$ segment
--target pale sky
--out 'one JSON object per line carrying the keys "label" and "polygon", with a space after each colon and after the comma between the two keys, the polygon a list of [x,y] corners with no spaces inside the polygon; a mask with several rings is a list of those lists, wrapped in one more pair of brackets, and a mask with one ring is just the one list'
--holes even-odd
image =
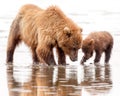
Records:
{"label": "pale sky", "polygon": [[20,7],[21,6],[28,3],[32,3],[38,5],[43,8],[46,7],[50,6],[51,5],[57,5],[59,6],[66,11],[70,12],[71,11],[84,10],[82,11],[87,10],[102,10],[115,11],[119,11],[120,9],[120,1],[118,0],[1,0],[0,3],[0,15],[7,14],[8,12],[12,12],[17,11]]}

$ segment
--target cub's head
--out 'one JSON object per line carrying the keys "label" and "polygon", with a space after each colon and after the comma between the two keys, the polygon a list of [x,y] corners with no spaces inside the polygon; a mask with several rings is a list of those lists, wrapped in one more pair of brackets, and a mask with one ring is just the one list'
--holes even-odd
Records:
{"label": "cub's head", "polygon": [[82,49],[82,53],[83,51],[84,55],[81,61],[81,63],[82,65],[85,61],[86,63],[86,59],[87,60],[93,55],[94,47],[94,40],[92,39],[85,39],[84,41],[83,39]]}
{"label": "cub's head", "polygon": [[72,61],[76,61],[78,57],[78,51],[81,47],[82,39],[82,34],[81,36],[82,29],[80,28],[74,29],[76,30],[72,30],[68,27],[65,27],[63,30],[63,32],[61,32],[62,34],[59,39],[58,42],[58,46],[63,50],[65,54],[69,56]]}

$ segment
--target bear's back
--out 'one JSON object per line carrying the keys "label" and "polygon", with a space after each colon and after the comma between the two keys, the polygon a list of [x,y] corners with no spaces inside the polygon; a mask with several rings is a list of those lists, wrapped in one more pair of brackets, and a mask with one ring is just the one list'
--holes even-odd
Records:
{"label": "bear's back", "polygon": [[113,45],[113,38],[111,34],[109,32],[105,31],[101,31],[99,32],[93,32],[90,34],[89,34],[88,38],[94,39],[95,44],[94,42],[95,46],[94,44],[95,48],[96,48],[100,47],[98,48],[104,48],[110,45]]}
{"label": "bear's back", "polygon": [[19,14],[23,15],[27,13],[28,12],[35,12],[33,11],[37,12],[42,11],[44,10],[35,5],[31,4],[27,4],[25,5],[24,5],[20,8],[19,13]]}

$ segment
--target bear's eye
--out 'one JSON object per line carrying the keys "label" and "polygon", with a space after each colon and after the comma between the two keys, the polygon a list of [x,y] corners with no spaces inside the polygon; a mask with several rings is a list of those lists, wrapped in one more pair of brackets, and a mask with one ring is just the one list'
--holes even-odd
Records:
{"label": "bear's eye", "polygon": [[65,47],[67,47],[67,45],[65,44],[62,45]]}
{"label": "bear's eye", "polygon": [[71,33],[68,33],[66,34],[69,39],[71,37]]}
{"label": "bear's eye", "polygon": [[88,50],[86,49],[82,49],[82,50],[84,53],[88,53]]}

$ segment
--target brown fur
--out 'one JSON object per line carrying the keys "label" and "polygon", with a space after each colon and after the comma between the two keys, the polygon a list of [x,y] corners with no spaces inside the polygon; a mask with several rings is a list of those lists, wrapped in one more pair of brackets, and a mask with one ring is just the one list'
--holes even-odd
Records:
{"label": "brown fur", "polygon": [[13,58],[14,50],[21,40],[22,41],[23,41],[31,48],[34,62],[43,62],[49,64],[56,64],[54,58],[53,53],[53,49],[56,45],[58,56],[58,64],[64,64],[66,63],[65,58],[66,53],[71,59],[73,61],[77,60],[78,49],[81,47],[81,43],[82,39],[81,35],[82,29],[77,26],[71,19],[67,18],[61,10],[56,6],[51,6],[45,10],[42,9],[34,5],[30,4],[27,5],[24,5],[20,10],[18,14],[14,20],[11,26],[11,28],[8,40],[7,55],[7,62],[13,62]]}
{"label": "brown fur", "polygon": [[85,40],[83,40],[82,50],[84,54],[84,55],[81,61],[82,64],[93,55],[93,51],[97,52],[96,53],[95,59],[94,62],[95,63],[99,62],[101,57],[102,53],[105,52],[105,63],[108,63],[110,58],[111,52],[113,45],[113,39],[110,33],[105,31],[101,31],[103,32],[93,32],[88,35],[86,39],[85,37]]}

